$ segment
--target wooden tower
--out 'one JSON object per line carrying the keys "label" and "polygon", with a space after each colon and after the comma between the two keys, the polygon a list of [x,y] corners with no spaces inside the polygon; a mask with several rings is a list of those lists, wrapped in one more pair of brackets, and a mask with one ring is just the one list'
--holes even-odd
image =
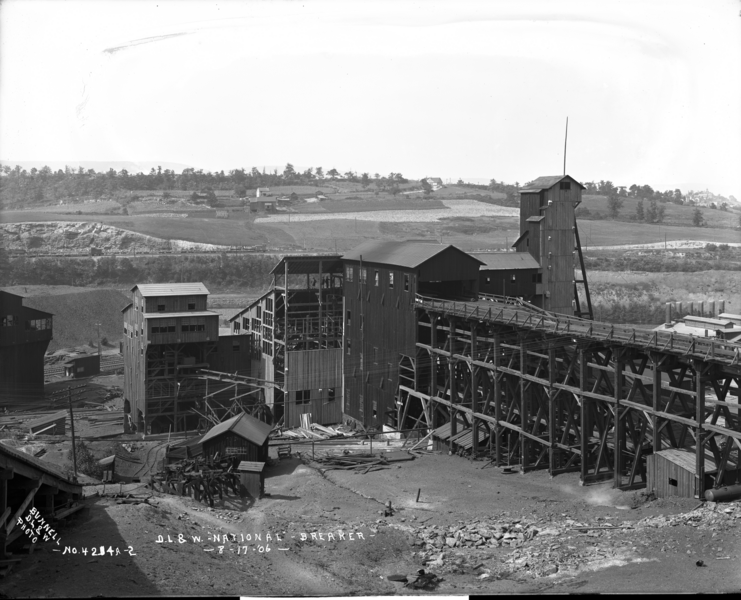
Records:
{"label": "wooden tower", "polygon": [[[520,213],[520,236],[513,245],[518,252],[529,252],[538,262],[541,268],[539,287],[542,308],[552,312],[589,318],[593,318],[591,302],[574,210],[581,202],[581,196],[584,186],[569,176],[540,176],[521,190]],[[586,303],[586,310],[582,310],[578,289],[578,285],[583,285],[583,293]],[[580,269],[580,278],[575,275],[575,268]]]}

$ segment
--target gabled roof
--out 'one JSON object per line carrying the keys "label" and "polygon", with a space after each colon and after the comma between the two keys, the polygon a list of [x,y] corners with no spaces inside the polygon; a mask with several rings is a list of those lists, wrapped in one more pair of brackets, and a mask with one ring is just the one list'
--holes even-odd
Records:
{"label": "gabled roof", "polygon": [[230,431],[258,446],[262,446],[271,431],[273,427],[245,413],[243,413],[212,427],[201,439],[201,444],[205,444],[210,440],[222,434]]}
{"label": "gabled roof", "polygon": [[498,270],[537,269],[541,267],[536,259],[528,252],[498,252],[494,253],[477,253],[472,255],[486,263],[479,268],[483,271]]}
{"label": "gabled roof", "polygon": [[175,283],[153,284],[139,284],[130,289],[133,292],[138,288],[143,297],[185,296],[194,295],[207,295],[210,293],[201,282],[195,283]]}
{"label": "gabled roof", "polygon": [[123,308],[121,310],[122,313],[126,312],[129,309],[133,306],[133,303],[129,303]]}
{"label": "gabled roof", "polygon": [[416,268],[438,255],[451,248],[483,264],[480,260],[452,245],[442,245],[433,243],[400,241],[372,240],[364,243],[342,256],[343,260],[359,261],[362,257],[363,262],[385,264],[408,268]]}
{"label": "gabled roof", "polygon": [[583,189],[587,188],[568,175],[562,175],[560,176],[540,176],[520,190],[520,193],[533,193],[552,188],[555,185],[564,179],[568,179],[578,185]]}

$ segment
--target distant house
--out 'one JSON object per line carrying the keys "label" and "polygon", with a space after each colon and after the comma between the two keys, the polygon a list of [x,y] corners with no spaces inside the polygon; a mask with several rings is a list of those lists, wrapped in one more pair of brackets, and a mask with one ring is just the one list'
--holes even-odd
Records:
{"label": "distant house", "polygon": [[273,212],[276,208],[277,202],[274,200],[269,200],[262,198],[257,199],[250,199],[250,212]]}
{"label": "distant house", "polygon": [[441,178],[437,177],[429,177],[422,180],[431,186],[433,192],[443,188],[444,185]]}
{"label": "distant house", "polygon": [[290,201],[293,202],[297,202],[299,199],[299,197],[297,193],[296,192],[292,192],[289,197]]}
{"label": "distant house", "polygon": [[322,193],[318,193],[316,196],[318,200],[322,201],[327,200],[327,196],[326,195]]}
{"label": "distant house", "polygon": [[229,212],[226,210],[217,210],[216,213],[216,218],[225,218],[223,219],[229,218]]}
{"label": "distant house", "polygon": [[269,188],[257,188],[256,191],[256,198],[258,198],[272,195]]}

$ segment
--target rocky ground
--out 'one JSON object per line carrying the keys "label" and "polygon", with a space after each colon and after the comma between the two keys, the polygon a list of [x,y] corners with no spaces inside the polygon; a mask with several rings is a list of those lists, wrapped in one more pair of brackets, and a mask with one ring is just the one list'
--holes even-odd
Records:
{"label": "rocky ground", "polygon": [[[701,504],[696,499],[653,499],[642,492],[617,492],[604,485],[581,488],[570,474],[551,479],[545,473],[509,474],[480,462],[442,455],[431,455],[365,475],[333,470],[324,476],[295,458],[271,465],[266,477],[266,496],[256,501],[227,496],[212,509],[192,500],[154,492],[139,484],[123,485],[123,492],[149,501],[143,504],[122,504],[101,486],[86,487],[89,507],[60,531],[61,545],[46,544],[19,564],[0,585],[0,592],[10,597],[120,595],[324,595],[459,594],[537,592],[583,592],[738,591],[741,587],[739,526],[741,522],[741,503]],[[395,512],[388,517],[383,512],[389,499]]]}

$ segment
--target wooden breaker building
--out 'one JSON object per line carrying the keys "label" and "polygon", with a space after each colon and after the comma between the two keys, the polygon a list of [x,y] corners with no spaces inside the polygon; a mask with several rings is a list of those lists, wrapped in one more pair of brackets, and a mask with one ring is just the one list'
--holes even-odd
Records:
{"label": "wooden breaker building", "polygon": [[339,254],[308,256],[285,256],[271,272],[273,280],[269,291],[231,319],[233,333],[252,336],[260,357],[259,375],[264,381],[266,402],[272,409],[276,422],[282,418],[287,427],[300,426],[301,414],[311,413],[313,422],[321,424],[339,423],[342,419],[342,370],[343,296],[342,265]]}
{"label": "wooden breaker building", "polygon": [[124,419],[125,431],[131,422],[138,432],[153,433],[188,430],[208,425],[208,420],[200,416],[214,414],[217,421],[229,410],[230,393],[224,392],[225,384],[201,375],[203,368],[248,376],[253,352],[251,338],[239,336],[219,336],[219,313],[207,310],[208,290],[200,283],[136,285],[132,289],[132,302],[122,310],[124,323],[124,411],[131,416]]}
{"label": "wooden breaker building", "polygon": [[53,314],[28,307],[23,305],[23,297],[0,290],[0,397],[4,404],[42,398],[44,393],[44,355],[52,338]]}
{"label": "wooden breaker building", "polygon": [[477,298],[479,286],[479,269],[485,263],[453,246],[415,242],[369,241],[357,247],[343,256],[345,304],[344,413],[366,426],[379,426],[395,421],[397,410],[396,396],[399,383],[414,385],[417,332],[415,309],[417,296],[454,300]]}
{"label": "wooden breaker building", "polygon": [[[513,245],[517,252],[529,252],[541,267],[541,276],[536,292],[541,298],[538,306],[549,311],[562,314],[592,317],[591,303],[574,211],[581,202],[581,196],[584,186],[569,176],[541,176],[520,190],[520,235]],[[583,286],[584,306],[578,292],[579,284]],[[581,273],[576,277],[575,269],[578,265]]]}

